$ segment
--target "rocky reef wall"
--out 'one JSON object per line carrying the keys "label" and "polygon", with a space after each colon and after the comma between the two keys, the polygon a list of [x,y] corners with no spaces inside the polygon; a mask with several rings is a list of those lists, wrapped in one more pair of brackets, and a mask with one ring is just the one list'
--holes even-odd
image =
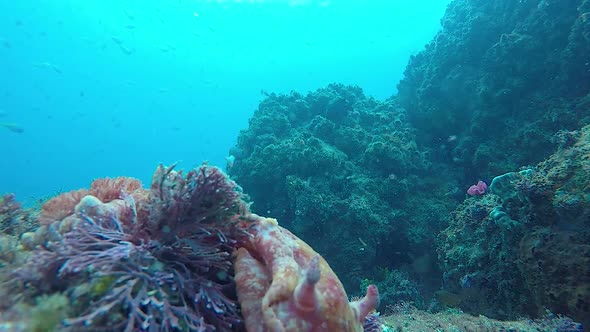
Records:
{"label": "rocky reef wall", "polygon": [[[506,0],[458,0],[451,2],[441,23],[442,29],[423,51],[412,57],[405,71],[405,78],[399,83],[397,100],[407,110],[410,121],[419,131],[417,138],[420,144],[430,148],[440,160],[452,165],[457,174],[465,172],[473,176],[488,177],[540,161],[551,153],[556,146],[549,141],[552,135],[560,129],[577,129],[590,122],[588,111],[590,104],[590,2],[579,0],[510,1]],[[452,145],[442,143],[451,134],[458,138]]]}

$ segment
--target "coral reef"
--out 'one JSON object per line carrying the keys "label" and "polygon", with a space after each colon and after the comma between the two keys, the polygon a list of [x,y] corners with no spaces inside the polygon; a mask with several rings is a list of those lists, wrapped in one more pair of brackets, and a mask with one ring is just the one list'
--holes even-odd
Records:
{"label": "coral reef", "polygon": [[37,227],[36,218],[37,217],[35,211],[30,209],[23,209],[20,203],[18,202],[13,194],[4,194],[0,199],[0,233],[8,235],[17,236],[25,232],[33,230]]}
{"label": "coral reef", "polygon": [[424,300],[419,290],[419,285],[413,279],[412,281],[407,272],[398,270],[389,270],[384,268],[381,269],[379,279],[375,280],[364,279],[361,283],[361,289],[366,289],[370,284],[374,284],[380,289],[380,302],[382,308],[389,307],[401,302],[412,302],[414,306],[424,307]]}
{"label": "coral reef", "polygon": [[[180,329],[192,331],[239,331],[242,321],[234,291],[232,255],[239,232],[234,219],[246,213],[247,209],[236,184],[229,180],[218,168],[203,166],[184,174],[169,167],[160,166],[155,172],[149,193],[137,202],[131,194],[139,189],[137,182],[114,180],[95,181],[89,192],[103,198],[105,202],[93,195],[86,195],[77,202],[70,215],[50,223],[50,227],[67,219],[72,219],[71,228],[33,251],[27,263],[10,274],[10,292],[17,291],[31,298],[61,292],[67,295],[72,306],[71,315],[63,323],[75,330],[99,329],[169,331]],[[75,195],[65,194],[47,203],[53,207],[61,200],[64,207],[69,208]],[[54,208],[61,213],[52,215],[62,217],[65,208]],[[141,216],[138,208],[145,209],[150,212]],[[46,202],[43,212],[48,211]],[[47,212],[43,220],[47,223]]]}
{"label": "coral reef", "polygon": [[[271,95],[262,102],[251,119],[249,128],[241,132],[236,146],[231,152],[234,157],[229,173],[253,199],[253,212],[275,216],[287,228],[295,233],[326,257],[349,291],[356,291],[363,277],[375,278],[379,266],[401,267],[410,265],[428,249],[432,248],[436,233],[442,228],[446,214],[454,205],[454,196],[444,195],[448,190],[446,180],[435,176],[436,171],[430,167],[423,152],[414,144],[414,134],[407,124],[405,110],[390,101],[381,102],[365,96],[360,88],[334,84],[309,94]],[[425,288],[438,289],[437,279],[432,277],[433,263],[430,268],[412,272],[424,280]],[[431,204],[442,208],[438,210],[430,209],[424,204],[436,193],[444,198]],[[428,277],[435,280],[427,283]],[[359,262],[351,266],[350,261]]]}
{"label": "coral reef", "polygon": [[[304,330],[341,331],[379,331],[381,327],[378,315],[373,312],[379,301],[377,287],[369,284],[365,298],[350,303],[344,288],[325,260],[305,243],[271,219],[251,214],[240,187],[217,168],[205,165],[185,173],[160,165],[154,174],[149,190],[143,189],[137,180],[125,178],[95,180],[90,190],[85,189],[63,194],[47,202],[43,207],[42,226],[33,233],[43,240],[33,247],[26,260],[11,263],[0,270],[0,295],[8,297],[0,305],[0,331],[78,331],[89,330],[146,331],[300,331]],[[7,195],[1,217],[12,217],[21,207]]]}
{"label": "coral reef", "polygon": [[446,289],[461,296],[461,308],[466,311],[504,318],[511,318],[521,315],[540,316],[546,308],[589,324],[590,310],[590,229],[590,179],[587,174],[590,169],[590,125],[579,131],[558,133],[557,140],[564,142],[556,153],[534,167],[496,177],[490,187],[490,193],[480,198],[470,198],[458,207],[448,228],[441,233],[439,251],[444,273]]}
{"label": "coral reef", "polygon": [[[35,211],[23,210],[10,194],[0,200],[0,294],[8,299],[0,303],[0,331],[46,331],[56,327],[67,330],[234,331],[295,330],[328,325],[330,330],[371,331],[582,331],[582,326],[563,314],[590,326],[590,126],[590,52],[590,0],[453,0],[446,11],[441,30],[426,48],[411,58],[396,95],[382,102],[366,96],[359,87],[332,84],[311,93],[269,94],[260,104],[227,160],[231,180],[217,168],[204,166],[185,174],[160,165],[148,190],[132,178],[98,179],[88,188],[65,193],[45,202],[38,217]],[[280,222],[252,214],[243,193],[233,180],[241,184],[252,199],[252,212],[276,217]],[[367,292],[362,300],[349,302],[344,289]],[[383,316],[374,311],[378,296],[374,283],[380,286]]]}
{"label": "coral reef", "polygon": [[20,203],[18,202],[13,194],[5,194],[0,199],[0,268],[4,266],[21,262],[24,258],[20,253],[19,249],[21,245],[19,238],[21,234],[32,231],[39,226],[36,220],[38,213],[32,209],[23,209]]}
{"label": "coral reef", "polygon": [[[365,277],[383,286],[384,299],[394,298],[387,289],[400,280],[382,278],[382,271],[403,271],[407,285],[417,285],[410,300],[423,307],[457,306],[470,313],[511,320],[522,315],[542,317],[545,308],[589,323],[587,278],[588,208],[587,166],[585,160],[586,129],[579,129],[590,123],[590,27],[590,0],[555,1],[453,0],[446,11],[441,30],[427,47],[410,60],[396,94],[384,102],[365,97],[359,88],[333,84],[305,95],[294,92],[287,95],[270,94],[262,101],[231,152],[230,174],[253,197],[252,211],[272,215],[322,254],[331,264],[348,290],[357,290]],[[476,181],[481,184],[468,189]]]}
{"label": "coral reef", "polygon": [[135,201],[140,202],[148,193],[142,186],[141,182],[137,179],[125,177],[119,177],[117,178],[104,178],[96,180],[91,183],[90,189],[81,189],[63,193],[50,199],[43,204],[41,208],[41,213],[39,217],[40,222],[46,224],[50,224],[58,220],[62,220],[74,213],[74,208],[84,196],[91,195],[97,198],[104,203],[108,203],[114,200],[121,198],[123,194],[131,195]]}
{"label": "coral reef", "polygon": [[[590,117],[587,111],[590,92],[590,44],[588,18],[590,0],[553,1],[467,0],[455,0],[450,3],[441,22],[442,28],[425,49],[412,57],[405,71],[405,76],[398,86],[397,101],[407,110],[409,119],[418,132],[417,138],[420,146],[431,149],[432,155],[450,165],[446,173],[458,177],[467,176],[461,183],[471,178],[490,178],[521,166],[536,163],[550,155],[555,146],[548,139],[560,129],[577,129],[590,122]],[[457,138],[450,144],[441,144],[451,135]]]}

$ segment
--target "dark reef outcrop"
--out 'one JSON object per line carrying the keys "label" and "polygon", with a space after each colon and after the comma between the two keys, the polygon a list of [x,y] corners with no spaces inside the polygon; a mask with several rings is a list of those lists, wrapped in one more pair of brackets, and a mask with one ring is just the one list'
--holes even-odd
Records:
{"label": "dark reef outcrop", "polygon": [[[451,2],[442,21],[442,29],[423,51],[412,57],[405,71],[405,77],[398,85],[398,101],[407,111],[412,125],[420,131],[417,137],[420,143],[433,149],[438,157],[452,165],[458,175],[465,171],[470,175],[488,178],[523,165],[534,164],[549,155],[554,148],[548,139],[557,131],[563,129],[576,129],[590,122],[588,111],[590,103],[590,1],[574,0],[511,1],[505,0],[461,0]],[[457,135],[457,141],[441,150],[441,141],[450,135]]]}
{"label": "dark reef outcrop", "polygon": [[469,198],[454,211],[449,227],[441,232],[439,246],[440,259],[444,272],[445,289],[461,295],[462,301],[460,307],[469,312],[505,318],[521,315],[538,316],[543,314],[545,309],[569,315],[587,324],[590,316],[590,207],[590,125],[580,131],[559,133],[558,137],[568,137],[569,144],[564,144],[550,157],[536,166],[498,176],[493,181],[490,193],[480,197]]}
{"label": "dark reef outcrop", "polygon": [[[431,206],[449,205],[435,211],[423,205],[432,191],[439,190],[440,197],[444,197],[447,179],[429,176],[434,173],[426,155],[417,147],[413,130],[408,125],[405,111],[392,101],[381,102],[365,96],[360,88],[334,84],[309,94],[271,95],[261,103],[250,122],[250,126],[240,134],[237,145],[232,152],[237,159],[229,172],[252,198],[254,211],[274,214],[281,223],[295,232],[325,256],[348,288],[356,290],[362,278],[368,275],[373,278],[383,275],[376,266],[400,267],[414,261],[408,254],[423,255],[433,248],[435,235],[443,223],[445,217],[439,214],[452,206],[452,199],[435,201]],[[435,266],[425,258],[421,273],[425,279]],[[392,261],[392,253],[398,259]]]}
{"label": "dark reef outcrop", "polygon": [[[465,186],[477,179],[495,180],[491,187],[492,195],[468,199],[451,214],[450,225],[441,235],[438,248],[445,289],[463,295],[460,307],[467,311],[505,318],[521,315],[540,315],[545,308],[589,322],[588,245],[588,197],[590,190],[587,184],[588,172],[584,154],[588,128],[575,132],[590,122],[590,0],[538,1],[452,1],[442,21],[442,29],[425,49],[412,58],[398,87],[399,92],[395,99],[407,112],[410,125],[416,129],[417,145],[432,157],[430,161],[457,182]],[[522,171],[498,177],[523,167]],[[453,142],[447,142],[448,136],[457,137]]]}

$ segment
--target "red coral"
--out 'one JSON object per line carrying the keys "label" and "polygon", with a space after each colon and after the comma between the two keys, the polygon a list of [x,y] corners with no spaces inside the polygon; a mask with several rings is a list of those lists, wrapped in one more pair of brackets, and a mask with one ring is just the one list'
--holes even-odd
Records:
{"label": "red coral", "polygon": [[[56,221],[60,221],[74,213],[74,208],[84,196],[91,195],[96,197],[105,203],[118,199],[122,199],[126,195],[131,195],[140,209],[147,200],[148,191],[142,188],[141,182],[135,178],[125,177],[119,177],[115,178],[105,178],[97,179],[93,181],[89,190],[85,189],[81,189],[61,194],[49,200],[42,206],[42,210],[39,219],[39,223],[47,225]],[[146,217],[143,212],[140,217]]]}
{"label": "red coral", "polygon": [[132,194],[137,190],[142,188],[142,183],[137,179],[129,177],[118,177],[114,178],[105,178],[97,179],[92,182],[89,194],[94,196],[101,200],[104,204],[116,199],[121,199],[123,194]]}
{"label": "red coral", "polygon": [[75,207],[83,197],[89,194],[89,191],[85,189],[80,189],[60,194],[60,195],[52,198],[43,204],[41,213],[38,220],[41,224],[48,225],[56,221],[62,220],[66,217],[73,214]]}

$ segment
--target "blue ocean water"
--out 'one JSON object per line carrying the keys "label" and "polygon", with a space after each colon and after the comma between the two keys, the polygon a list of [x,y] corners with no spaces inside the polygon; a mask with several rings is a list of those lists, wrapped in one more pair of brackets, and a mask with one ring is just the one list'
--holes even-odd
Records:
{"label": "blue ocean water", "polygon": [[11,1],[2,0],[0,5],[0,124],[1,159],[0,166],[0,192],[13,192],[25,203],[63,191],[86,187],[93,178],[122,175],[136,177],[147,183],[157,164],[180,162],[183,168],[193,167],[206,160],[215,165],[225,166],[224,158],[264,95],[260,92],[307,92],[334,82],[359,85],[369,95],[382,99],[392,95],[410,56],[420,50],[436,33],[448,0],[362,0],[198,1],[33,0]]}

